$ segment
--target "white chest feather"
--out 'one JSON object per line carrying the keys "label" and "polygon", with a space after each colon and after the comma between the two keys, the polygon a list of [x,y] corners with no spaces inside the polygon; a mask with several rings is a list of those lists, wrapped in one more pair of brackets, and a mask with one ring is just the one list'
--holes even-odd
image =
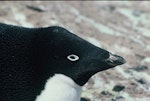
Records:
{"label": "white chest feather", "polygon": [[72,79],[64,75],[60,74],[55,74],[53,77],[48,80],[46,84],[44,89],[39,96],[38,95],[35,101],[80,101],[81,93],[82,89],[81,86],[77,85]]}

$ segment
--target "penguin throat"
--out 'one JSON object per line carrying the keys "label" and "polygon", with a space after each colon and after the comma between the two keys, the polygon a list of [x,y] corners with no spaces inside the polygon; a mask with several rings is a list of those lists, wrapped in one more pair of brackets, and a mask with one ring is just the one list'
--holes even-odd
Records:
{"label": "penguin throat", "polygon": [[42,94],[38,95],[35,101],[80,101],[81,95],[82,87],[78,85],[70,78],[62,74],[55,74],[54,76],[47,80],[47,81],[45,85],[44,90],[40,93]]}

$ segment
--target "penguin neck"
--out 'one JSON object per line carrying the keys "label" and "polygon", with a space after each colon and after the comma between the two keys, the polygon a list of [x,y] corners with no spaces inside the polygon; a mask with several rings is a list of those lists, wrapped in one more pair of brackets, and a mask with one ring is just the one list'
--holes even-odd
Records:
{"label": "penguin neck", "polygon": [[47,80],[47,81],[45,85],[44,90],[40,93],[42,94],[38,95],[35,101],[80,101],[81,95],[82,87],[78,85],[70,78],[62,74],[55,74],[54,76]]}

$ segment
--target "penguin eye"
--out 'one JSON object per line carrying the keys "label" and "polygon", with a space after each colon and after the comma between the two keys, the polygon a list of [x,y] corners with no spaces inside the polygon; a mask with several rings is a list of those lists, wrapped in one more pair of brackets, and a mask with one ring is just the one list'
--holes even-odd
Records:
{"label": "penguin eye", "polygon": [[67,59],[71,61],[75,61],[79,60],[79,57],[77,55],[71,54],[72,55],[68,55],[67,58]]}

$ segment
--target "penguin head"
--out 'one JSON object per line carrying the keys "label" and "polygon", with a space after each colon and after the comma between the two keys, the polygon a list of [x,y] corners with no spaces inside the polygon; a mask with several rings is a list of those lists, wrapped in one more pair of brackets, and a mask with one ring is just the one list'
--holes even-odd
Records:
{"label": "penguin head", "polygon": [[124,64],[125,60],[120,56],[112,54],[106,50],[101,48],[97,47],[83,39],[63,28],[55,26],[54,27],[50,27],[41,29],[41,33],[38,33],[37,41],[36,52],[35,51],[37,57],[35,58],[37,59],[36,63],[38,63],[39,71],[42,72],[43,70],[43,75],[49,76],[51,72],[53,75],[56,74],[63,74],[68,77],[69,77],[77,84],[81,86],[82,86],[88,81],[91,76],[98,72],[103,71],[107,69],[112,68],[118,65]]}

